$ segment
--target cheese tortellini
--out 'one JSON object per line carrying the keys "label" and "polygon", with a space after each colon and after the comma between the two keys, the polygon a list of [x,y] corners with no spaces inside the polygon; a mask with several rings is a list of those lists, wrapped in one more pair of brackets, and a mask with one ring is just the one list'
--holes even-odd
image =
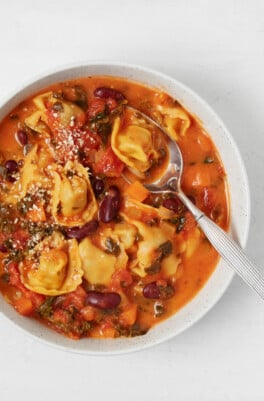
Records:
{"label": "cheese tortellini", "polygon": [[[59,232],[55,232],[49,237],[47,237],[35,247],[30,256],[20,263],[19,267],[23,284],[29,289],[40,294],[53,296],[69,292],[74,291],[82,281],[83,272],[78,248],[78,244],[75,239],[65,240],[63,235]],[[39,252],[40,254],[39,258],[36,256]]]}
{"label": "cheese tortellini", "polygon": [[52,197],[52,214],[56,222],[68,226],[82,225],[92,219],[97,210],[97,204],[91,185],[88,173],[86,169],[81,164],[77,162],[68,161],[62,169],[55,165],[50,170],[50,174],[52,175],[54,183],[54,189]]}
{"label": "cheese tortellini", "polygon": [[28,127],[37,132],[41,134],[50,135],[50,130],[48,124],[49,123],[47,111],[48,109],[50,114],[52,109],[53,118],[57,120],[57,129],[61,129],[70,127],[75,125],[75,120],[79,120],[84,121],[85,117],[84,111],[77,105],[75,103],[66,101],[65,99],[59,98],[50,91],[37,96],[33,100],[34,104],[39,109],[25,119],[25,123]]}
{"label": "cheese tortellini", "polygon": [[49,165],[52,160],[53,160],[51,155],[47,148],[41,147],[38,145],[34,145],[25,158],[24,165],[22,171],[21,182],[22,188],[20,194],[21,198],[25,196],[32,186],[36,185],[48,188],[52,186],[45,171],[45,170]]}
{"label": "cheese tortellini", "polygon": [[151,131],[145,127],[135,124],[131,124],[123,128],[119,116],[115,120],[112,132],[111,138],[111,142],[112,148],[116,155],[128,166],[142,173],[148,170],[152,166],[152,161],[158,158],[157,153],[153,146],[152,135]]}
{"label": "cheese tortellini", "polygon": [[182,108],[178,107],[165,107],[161,105],[158,105],[157,108],[162,117],[162,123],[173,140],[179,140],[179,136],[183,136],[186,134],[187,130],[190,126],[191,122],[189,117],[187,113]]}

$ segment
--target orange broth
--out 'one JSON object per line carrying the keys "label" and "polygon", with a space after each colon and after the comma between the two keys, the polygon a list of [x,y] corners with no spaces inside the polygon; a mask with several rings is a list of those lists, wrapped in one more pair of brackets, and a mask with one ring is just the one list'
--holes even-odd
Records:
{"label": "orange broth", "polygon": [[[191,214],[176,200],[173,209],[165,207],[168,196],[159,197],[149,194],[142,202],[150,208],[140,210],[140,206],[128,208],[124,206],[129,184],[121,177],[126,165],[111,148],[111,131],[116,117],[121,115],[122,122],[123,104],[128,104],[142,111],[163,125],[167,120],[157,107],[178,108],[184,112],[190,123],[186,131],[182,133],[183,120],[175,118],[175,129],[178,144],[183,154],[184,166],[182,186],[184,191],[196,204],[203,211],[224,229],[228,228],[229,219],[227,183],[224,168],[214,144],[198,120],[167,94],[155,89],[125,79],[101,76],[95,76],[54,84],[38,93],[54,92],[57,100],[52,106],[45,104],[44,130],[47,135],[25,126],[25,119],[38,110],[33,100],[38,94],[26,99],[7,115],[0,125],[1,174],[0,179],[0,203],[8,208],[10,193],[17,196],[11,207],[10,217],[6,216],[6,208],[0,210],[0,290],[7,301],[20,313],[38,320],[58,332],[71,338],[92,337],[100,338],[141,335],[158,323],[174,314],[195,296],[212,274],[218,262],[218,254],[199,230]],[[27,280],[28,271],[33,267],[22,261],[28,257],[31,230],[50,226],[68,241],[69,223],[72,227],[79,216],[65,218],[63,225],[56,222],[50,210],[51,199],[43,200],[34,195],[30,208],[21,212],[20,182],[23,171],[23,163],[32,145],[45,146],[57,140],[58,135],[65,135],[65,128],[67,136],[73,130],[78,131],[78,138],[85,134],[88,148],[73,149],[63,142],[57,153],[55,147],[46,159],[45,166],[56,163],[63,167],[71,158],[82,164],[92,176],[103,181],[104,189],[96,198],[98,209],[111,186],[117,187],[120,191],[121,203],[118,214],[108,222],[101,221],[97,210],[91,218],[99,222],[94,232],[87,234],[94,247],[99,247],[106,229],[114,230],[117,223],[122,224],[127,212],[129,224],[136,218],[148,227],[163,227],[164,223],[170,226],[169,250],[164,251],[159,248],[155,251],[158,268],[150,273],[138,275],[132,266],[137,257],[142,235],[138,233],[136,242],[126,252],[129,261],[114,271],[107,284],[88,282],[89,272],[72,291],[50,295],[50,289],[33,291],[31,282]],[[148,180],[161,174],[167,163],[167,155],[160,152],[158,158],[144,174]],[[89,301],[89,292],[118,294],[106,308]],[[169,275],[164,274],[162,264],[170,252],[177,254],[180,261],[175,272]],[[61,129],[62,114],[65,110],[65,104],[78,106],[77,115],[68,126]],[[120,99],[114,91],[109,97],[98,97],[94,95],[96,89],[101,87],[114,89],[122,94]],[[154,297],[144,297],[144,287],[155,282]],[[111,249],[106,252],[117,257],[121,244],[111,242]],[[16,138],[19,129],[26,134],[27,144],[22,146]],[[163,147],[164,138],[152,131],[152,142],[158,141],[159,147]],[[6,167],[9,160],[18,162],[18,171],[9,171]],[[171,215],[163,221],[157,213],[160,207]],[[105,155],[107,151],[111,153],[107,160]],[[40,241],[50,234],[44,233]],[[59,123],[56,119],[58,114],[61,119]]]}

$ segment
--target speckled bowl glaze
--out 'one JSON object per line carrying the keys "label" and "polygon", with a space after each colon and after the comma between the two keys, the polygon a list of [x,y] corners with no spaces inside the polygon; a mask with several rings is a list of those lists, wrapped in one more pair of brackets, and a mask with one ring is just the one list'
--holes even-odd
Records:
{"label": "speckled bowl glaze", "polygon": [[[227,174],[230,194],[231,215],[230,234],[243,248],[246,243],[250,217],[250,206],[248,182],[244,166],[238,149],[232,137],[222,122],[209,105],[190,89],[176,80],[161,73],[140,66],[121,63],[85,62],[59,69],[33,80],[14,94],[1,102],[0,111],[0,120],[20,102],[25,98],[46,87],[51,84],[75,78],[96,75],[104,75],[124,77],[163,90],[181,102],[190,112],[198,117],[206,130],[211,136],[219,152]],[[38,340],[66,351],[70,351],[90,355],[105,355],[118,354],[141,350],[169,339],[187,329],[207,313],[223,294],[232,280],[234,273],[221,259],[214,272],[202,290],[184,307],[172,317],[154,327],[144,336],[132,338],[110,339],[101,340],[93,339],[83,339],[79,341],[70,340],[47,328],[34,320],[20,316],[0,295],[0,310],[3,315],[15,324],[14,331],[18,327]]]}

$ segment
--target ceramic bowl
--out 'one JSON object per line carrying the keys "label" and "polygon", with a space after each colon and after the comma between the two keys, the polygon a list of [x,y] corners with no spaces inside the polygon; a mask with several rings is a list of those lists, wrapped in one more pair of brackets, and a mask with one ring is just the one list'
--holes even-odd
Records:
{"label": "ceramic bowl", "polygon": [[[248,233],[250,213],[249,188],[245,169],[238,149],[231,135],[211,107],[192,90],[173,78],[147,68],[121,63],[96,63],[88,62],[77,65],[73,65],[53,71],[46,75],[33,80],[7,99],[1,102],[0,109],[0,120],[14,108],[19,102],[38,91],[54,83],[80,77],[96,75],[104,75],[124,77],[163,90],[181,102],[190,112],[198,117],[206,130],[212,138],[218,150],[227,174],[230,196],[230,211],[231,217],[230,234],[243,248],[246,243]],[[35,321],[21,316],[0,296],[0,312],[17,326],[35,338],[41,340],[47,344],[55,346],[68,351],[97,355],[117,354],[139,350],[155,345],[169,339],[187,329],[208,312],[224,293],[231,281],[234,275],[233,271],[226,265],[224,261],[220,260],[215,270],[206,284],[192,300],[172,317],[152,328],[148,333],[143,336],[131,338],[106,339],[102,340],[96,339],[83,339],[79,341],[70,340]]]}

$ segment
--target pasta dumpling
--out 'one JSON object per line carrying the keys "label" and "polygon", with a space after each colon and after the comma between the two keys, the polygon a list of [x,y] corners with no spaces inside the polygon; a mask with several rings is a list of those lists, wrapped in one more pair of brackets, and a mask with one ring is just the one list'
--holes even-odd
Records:
{"label": "pasta dumpling", "polygon": [[52,197],[52,214],[56,222],[68,226],[81,225],[92,219],[97,210],[97,203],[92,189],[87,170],[82,165],[76,161],[68,161],[64,167],[60,169],[58,166],[54,165],[50,171],[54,181],[54,189]]}
{"label": "pasta dumpling", "polygon": [[153,146],[152,136],[151,131],[144,127],[134,124],[129,125],[123,128],[121,124],[121,120],[118,116],[115,120],[112,132],[111,139],[111,145],[114,152],[126,165],[140,172],[144,172],[148,170],[151,166],[153,160],[158,158],[157,153]]}
{"label": "pasta dumpling", "polygon": [[22,189],[20,194],[23,198],[32,185],[36,185],[44,187],[48,187],[51,185],[49,181],[45,172],[45,169],[53,159],[47,148],[39,147],[38,145],[34,145],[30,152],[26,155],[22,171],[21,180]]}
{"label": "pasta dumpling", "polygon": [[74,291],[82,281],[83,273],[79,254],[77,241],[73,239],[66,241],[61,233],[55,232],[51,236],[46,238],[33,249],[33,256],[40,252],[42,252],[37,262],[32,258],[25,259],[19,266],[22,281],[26,288],[37,293],[47,295],[58,295]]}
{"label": "pasta dumpling", "polygon": [[[72,102],[67,101],[62,98],[58,98],[58,96],[54,96],[53,92],[47,92],[34,98],[33,101],[34,103],[40,111],[40,115],[42,120],[46,123],[49,121],[49,117],[51,117],[51,120],[56,120],[56,128],[61,129],[69,127],[75,127],[77,120],[80,125],[85,121],[85,113],[81,107]],[[32,121],[29,119],[27,125]],[[50,112],[47,115],[47,109]],[[30,117],[34,120],[33,116]]]}
{"label": "pasta dumpling", "polygon": [[157,105],[157,109],[161,114],[163,117],[163,124],[171,138],[175,140],[178,140],[179,136],[184,136],[191,123],[190,119],[188,115],[182,108],[178,107],[165,107],[161,105]]}
{"label": "pasta dumpling", "polygon": [[82,240],[79,246],[79,250],[82,263],[82,267],[84,272],[84,278],[92,284],[99,284],[108,285],[115,270],[116,256],[112,255],[105,252],[93,244],[91,240],[87,237]]}

